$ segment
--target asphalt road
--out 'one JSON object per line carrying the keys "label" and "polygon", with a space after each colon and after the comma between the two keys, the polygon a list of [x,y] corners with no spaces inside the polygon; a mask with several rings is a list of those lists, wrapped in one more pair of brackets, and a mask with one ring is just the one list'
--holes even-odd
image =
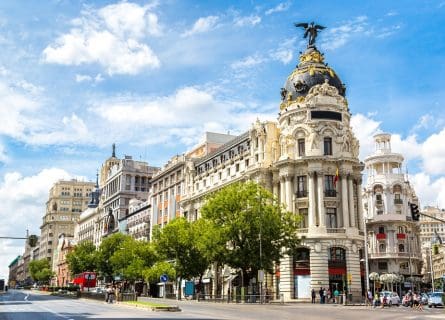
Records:
{"label": "asphalt road", "polygon": [[[414,320],[419,319],[445,319],[445,309],[431,309],[427,308],[423,311],[418,311],[403,307],[375,308],[360,306],[352,306],[309,304],[262,305],[244,304],[211,303],[191,301],[166,301],[173,305],[179,305],[181,312],[155,312],[146,309],[131,307],[120,304],[106,304],[105,302],[82,299],[75,299],[55,297],[32,291],[23,291],[11,290],[0,296],[0,320],[43,320],[63,319],[67,320],[94,319],[122,319],[131,320],[135,319],[184,320],[275,320],[281,319],[285,320],[289,319],[316,320],[337,319],[342,320],[389,319],[393,320],[406,319]],[[162,299],[156,301],[163,302]]]}

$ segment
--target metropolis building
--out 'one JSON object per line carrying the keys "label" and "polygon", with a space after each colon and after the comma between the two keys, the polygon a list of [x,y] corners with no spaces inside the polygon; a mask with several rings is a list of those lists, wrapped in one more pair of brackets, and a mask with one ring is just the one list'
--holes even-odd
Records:
{"label": "metropolis building", "polygon": [[[310,298],[311,289],[328,288],[347,292],[355,300],[361,299],[364,289],[365,278],[364,265],[364,238],[361,190],[363,165],[359,160],[359,143],[351,128],[350,121],[351,115],[345,95],[345,87],[333,69],[326,64],[323,54],[311,43],[301,55],[299,63],[286,80],[281,92],[282,100],[278,109],[278,122],[261,122],[257,120],[248,131],[234,138],[206,156],[185,163],[184,178],[180,204],[183,216],[192,221],[200,217],[200,210],[208,194],[234,182],[250,180],[256,181],[272,192],[288,210],[302,217],[301,227],[297,231],[302,239],[296,255],[284,257],[276,267],[275,273],[266,276],[266,287],[277,297],[283,297],[284,302]],[[234,271],[227,268],[221,270],[222,280],[210,271],[202,281],[208,284],[209,290],[215,294],[226,292],[235,276]]]}

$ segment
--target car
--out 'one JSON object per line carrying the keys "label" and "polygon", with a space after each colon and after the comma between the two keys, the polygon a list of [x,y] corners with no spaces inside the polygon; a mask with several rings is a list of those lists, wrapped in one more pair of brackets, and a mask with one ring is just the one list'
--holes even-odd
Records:
{"label": "car", "polygon": [[429,296],[425,293],[422,293],[421,296],[421,302],[423,305],[427,305],[428,303]]}
{"label": "car", "polygon": [[92,292],[97,293],[103,293],[105,292],[105,288],[101,287],[96,287],[92,289]]}
{"label": "car", "polygon": [[428,305],[430,308],[439,306],[444,307],[444,303],[443,298],[444,293],[442,292],[432,292],[429,297],[428,301]]}
{"label": "car", "polygon": [[[389,306],[395,305],[399,306],[400,304],[400,298],[396,292],[387,291],[384,291],[380,292],[380,303]],[[384,304],[384,300],[385,298],[385,302]]]}

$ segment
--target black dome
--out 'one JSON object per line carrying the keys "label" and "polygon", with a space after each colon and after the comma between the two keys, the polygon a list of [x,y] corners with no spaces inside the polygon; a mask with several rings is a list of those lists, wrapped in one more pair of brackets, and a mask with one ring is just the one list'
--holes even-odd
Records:
{"label": "black dome", "polygon": [[304,53],[300,55],[300,61],[295,70],[291,73],[286,81],[285,86],[282,90],[282,99],[291,101],[300,100],[300,97],[305,97],[311,88],[316,85],[325,83],[327,81],[332,86],[336,87],[340,95],[344,97],[346,89],[337,75],[334,70],[329,67],[325,64],[323,55],[314,47],[309,47]]}

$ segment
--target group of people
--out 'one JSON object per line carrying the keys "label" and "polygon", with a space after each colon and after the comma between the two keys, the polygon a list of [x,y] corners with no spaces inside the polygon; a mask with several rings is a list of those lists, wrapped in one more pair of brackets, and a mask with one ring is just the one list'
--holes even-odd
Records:
{"label": "group of people", "polygon": [[116,287],[114,286],[109,285],[106,287],[105,296],[105,301],[108,303],[113,303],[115,301],[116,291]]}
{"label": "group of people", "polygon": [[411,292],[413,291],[409,290],[405,298],[407,301],[407,306],[408,306],[414,309],[422,311],[423,309],[423,307],[421,299],[421,295],[416,292]]}
{"label": "group of people", "polygon": [[[336,288],[332,294],[331,289],[327,289],[321,286],[318,292],[320,299],[320,304],[323,304],[331,302],[334,303],[339,302],[339,292]],[[311,301],[313,304],[316,303],[316,292],[314,288],[313,288],[311,292]]]}

